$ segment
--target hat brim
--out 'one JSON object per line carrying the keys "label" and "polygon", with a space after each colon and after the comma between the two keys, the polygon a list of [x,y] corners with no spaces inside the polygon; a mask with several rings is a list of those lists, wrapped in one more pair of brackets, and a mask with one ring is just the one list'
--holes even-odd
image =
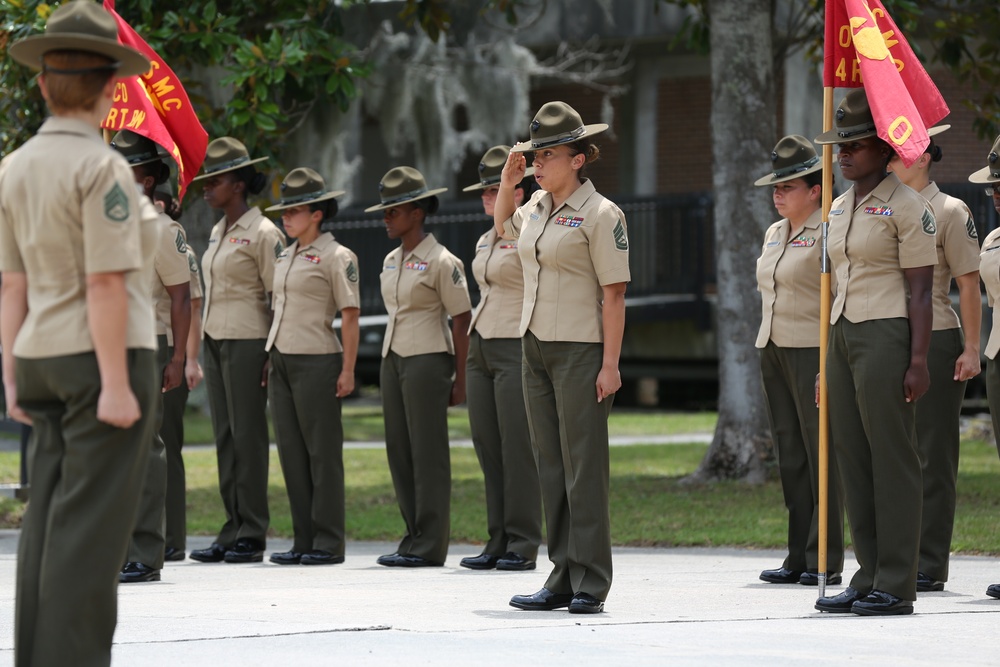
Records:
{"label": "hat brim", "polygon": [[265,157],[258,158],[242,163],[238,165],[203,173],[192,179],[192,182],[202,180],[213,176],[238,170],[250,165],[265,161],[270,158]]}
{"label": "hat brim", "polygon": [[584,125],[584,131],[580,136],[574,137],[568,137],[564,139],[550,143],[546,143],[543,147],[539,148],[534,147],[531,140],[517,143],[511,148],[511,152],[531,152],[554,146],[577,142],[589,136],[592,136],[604,132],[609,128],[609,124],[599,123],[599,124]]}
{"label": "hat brim", "polygon": [[[487,189],[487,188],[500,185],[500,181],[499,180],[486,184],[480,183],[468,186],[462,189],[462,192],[470,192]],[[525,172],[524,176],[525,178],[533,175],[535,171],[535,167],[528,167]]]}
{"label": "hat brim", "polygon": [[755,181],[754,185],[759,187],[772,185],[805,177],[805,176],[822,170],[824,165],[821,160],[805,170],[793,173],[779,177],[775,177],[773,173],[767,175]]}
{"label": "hat brim", "polygon": [[312,199],[296,201],[296,202],[288,204],[280,204],[280,203],[265,209],[266,212],[284,210],[295,207],[312,204],[331,199],[344,195],[346,191],[332,191]]}
{"label": "hat brim", "polygon": [[363,210],[368,213],[386,209],[427,198],[447,191],[449,188],[439,188],[437,189],[431,190],[414,197],[403,200],[393,202],[386,204],[380,204],[369,207]]}
{"label": "hat brim", "polygon": [[985,167],[978,170],[968,177],[968,181],[972,183],[983,184],[987,184],[1000,182],[1000,177],[993,177],[991,174],[992,170],[991,167]]}
{"label": "hat brim", "polygon": [[877,137],[878,133],[877,128],[848,137],[841,137],[836,129],[832,129],[822,133],[812,140],[815,144],[826,145],[830,145],[844,143],[861,139],[873,137]]}
{"label": "hat brim", "polygon": [[927,134],[931,137],[935,136],[944,132],[948,130],[952,127],[950,124],[944,124],[928,128],[927,129]]}
{"label": "hat brim", "polygon": [[150,61],[145,55],[136,50],[105,38],[78,33],[55,33],[29,36],[11,45],[8,50],[11,57],[21,64],[36,70],[42,70],[44,54],[56,50],[73,50],[89,52],[105,56],[120,64],[115,73],[116,78],[135,76],[146,73],[150,68]]}

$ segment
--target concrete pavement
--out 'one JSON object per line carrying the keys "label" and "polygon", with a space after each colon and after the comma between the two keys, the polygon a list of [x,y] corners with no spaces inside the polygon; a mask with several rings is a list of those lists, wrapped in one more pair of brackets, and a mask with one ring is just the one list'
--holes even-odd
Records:
{"label": "concrete pavement", "polygon": [[[816,588],[770,585],[756,580],[760,570],[781,565],[779,552],[726,549],[615,549],[615,581],[604,614],[593,616],[517,611],[506,604],[513,593],[531,593],[543,585],[549,563],[542,558],[535,573],[475,572],[458,567],[459,558],[480,552],[474,545],[452,545],[446,567],[411,570],[379,567],[375,556],[395,550],[393,544],[349,543],[346,563],[334,566],[302,566],[202,564],[191,561],[167,564],[160,583],[121,585],[119,616],[112,664],[149,667],[205,664],[272,665],[391,665],[541,664],[684,665],[786,665],[819,664],[996,665],[995,637],[1000,617],[1000,602],[984,596],[986,585],[1000,580],[1000,560],[961,556],[952,559],[952,576],[945,592],[922,594],[911,617],[879,618],[822,614],[813,610]],[[13,601],[17,531],[0,531],[0,666],[13,664]],[[285,550],[291,545],[287,540],[271,540],[269,550]],[[189,548],[208,546],[209,537],[191,538]]]}

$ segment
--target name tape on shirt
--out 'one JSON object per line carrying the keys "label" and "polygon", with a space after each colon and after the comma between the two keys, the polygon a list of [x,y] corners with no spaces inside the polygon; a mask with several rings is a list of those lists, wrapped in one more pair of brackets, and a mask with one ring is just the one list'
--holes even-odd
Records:
{"label": "name tape on shirt", "polygon": [[558,216],[555,221],[555,225],[556,224],[573,228],[576,228],[580,226],[584,220],[584,218],[580,217],[562,216]]}
{"label": "name tape on shirt", "polygon": [[766,247],[771,248],[769,247],[774,247],[779,246],[781,242],[777,240],[773,241],[771,241],[766,244]]}
{"label": "name tape on shirt", "polygon": [[426,271],[429,265],[428,262],[416,261],[409,261],[404,264],[405,269],[420,271]]}
{"label": "name tape on shirt", "polygon": [[790,244],[791,247],[813,247],[817,240],[813,237],[805,237],[799,236],[791,241]]}
{"label": "name tape on shirt", "polygon": [[869,206],[864,208],[864,213],[873,215],[886,216],[893,216],[893,211],[890,207],[886,206]]}
{"label": "name tape on shirt", "polygon": [[230,237],[229,240],[230,243],[241,245],[248,245],[251,243],[250,239]]}

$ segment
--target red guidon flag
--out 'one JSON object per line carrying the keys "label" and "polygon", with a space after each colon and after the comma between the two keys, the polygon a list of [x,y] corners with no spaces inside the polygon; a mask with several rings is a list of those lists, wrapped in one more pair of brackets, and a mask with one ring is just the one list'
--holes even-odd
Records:
{"label": "red guidon flag", "polygon": [[929,143],[926,128],[934,125],[950,112],[947,105],[929,76],[879,0],[827,0],[825,21],[824,85],[828,87],[864,87],[880,137],[896,149],[905,164],[909,167],[923,152]]}
{"label": "red guidon flag", "polygon": [[164,148],[177,163],[179,197],[183,198],[187,186],[199,171],[205,156],[208,140],[207,133],[198,120],[193,107],[178,77],[159,56],[114,10],[114,0],[103,0],[103,6],[115,19],[118,25],[118,37],[120,42],[141,52],[151,60],[150,70],[141,76],[121,79],[116,86],[114,104],[102,126],[113,132],[127,129],[148,138]]}

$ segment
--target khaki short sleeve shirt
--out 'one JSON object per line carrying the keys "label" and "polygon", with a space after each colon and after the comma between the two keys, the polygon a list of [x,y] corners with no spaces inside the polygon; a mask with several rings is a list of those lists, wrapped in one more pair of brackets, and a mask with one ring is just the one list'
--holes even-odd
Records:
{"label": "khaki short sleeve shirt", "polygon": [[542,341],[588,342],[603,343],[603,286],[630,281],[628,240],[625,216],[615,204],[598,193],[588,178],[556,211],[552,210],[552,197],[548,192],[538,191],[504,223],[504,237],[517,238],[524,276],[524,295],[519,333],[522,337],[529,329]]}
{"label": "khaki short sleeve shirt", "polygon": [[938,264],[935,268],[932,297],[933,307],[933,330],[940,330],[960,328],[960,320],[951,303],[950,293],[952,278],[979,270],[979,245],[977,232],[972,215],[965,203],[940,191],[935,183],[931,182],[919,193],[930,203],[935,215]]}
{"label": "khaki short sleeve shirt", "polygon": [[166,287],[184,284],[190,282],[190,270],[188,260],[186,236],[181,225],[162,212],[159,216],[160,232],[154,262],[155,273],[152,286],[156,318],[156,334],[167,336],[169,346],[173,344],[173,334],[171,328],[171,299]]}
{"label": "khaki short sleeve shirt", "polygon": [[329,354],[342,352],[342,346],[333,329],[333,322],[338,311],[347,308],[360,308],[357,256],[334,239],[332,234],[324,233],[311,243],[301,248],[296,240],[282,252],[275,264],[274,301],[274,317],[266,345],[268,351],[273,346],[285,354]]}
{"label": "khaki short sleeve shirt", "polygon": [[774,223],[766,232],[761,255],[757,262],[757,281],[762,300],[762,319],[755,347],[764,348],[769,340],[779,347],[792,348],[819,347],[820,283],[820,261],[822,252],[821,211],[817,210],[808,218],[799,234],[789,239],[790,223],[787,219]]}
{"label": "khaki short sleeve shirt", "polygon": [[475,310],[470,327],[470,334],[474,329],[483,339],[504,338],[518,338],[523,296],[523,272],[518,251],[518,240],[502,239],[492,228],[478,240],[472,266],[473,275],[480,289],[480,301]]}
{"label": "khaki short sleeve shirt", "polygon": [[192,300],[203,298],[204,294],[201,279],[199,264],[197,257],[190,245],[187,248],[187,257],[190,279],[190,294]]}
{"label": "khaki short sleeve shirt", "polygon": [[128,161],[104,143],[97,131],[80,120],[51,116],[34,137],[4,159],[0,171],[0,271],[26,273],[29,311],[15,342],[13,353],[21,358],[44,358],[89,352],[94,349],[87,318],[86,276],[98,273],[124,273],[128,300],[126,343],[127,348],[155,349],[156,341],[149,277],[157,235],[156,209],[137,191]]}
{"label": "khaki short sleeve shirt", "polygon": [[830,211],[829,252],[838,287],[831,314],[831,323],[836,323],[841,315],[854,323],[880,319],[908,317],[908,289],[903,269],[937,265],[934,213],[928,204],[919,194],[902,184],[894,173],[890,173],[864,200],[855,203],[855,191],[853,187],[834,201]]}
{"label": "khaki short sleeve shirt", "polygon": [[984,239],[980,256],[980,277],[986,289],[988,304],[992,309],[992,327],[985,351],[985,356],[991,360],[995,359],[998,351],[1000,351],[1000,308],[995,307],[996,302],[1000,295],[1000,228],[994,230]]}
{"label": "khaki short sleeve shirt", "polygon": [[267,296],[273,290],[274,261],[284,251],[284,234],[256,208],[251,208],[226,231],[224,217],[212,230],[207,248],[202,259],[202,271],[205,281],[204,334],[216,339],[266,339],[271,325],[271,312]]}
{"label": "khaki short sleeve shirt", "polygon": [[454,345],[447,318],[471,311],[471,306],[463,263],[435,240],[433,234],[428,234],[405,258],[401,245],[386,256],[380,276],[381,290],[388,317],[382,353],[383,358],[391,351],[403,357],[442,352],[454,355]]}

